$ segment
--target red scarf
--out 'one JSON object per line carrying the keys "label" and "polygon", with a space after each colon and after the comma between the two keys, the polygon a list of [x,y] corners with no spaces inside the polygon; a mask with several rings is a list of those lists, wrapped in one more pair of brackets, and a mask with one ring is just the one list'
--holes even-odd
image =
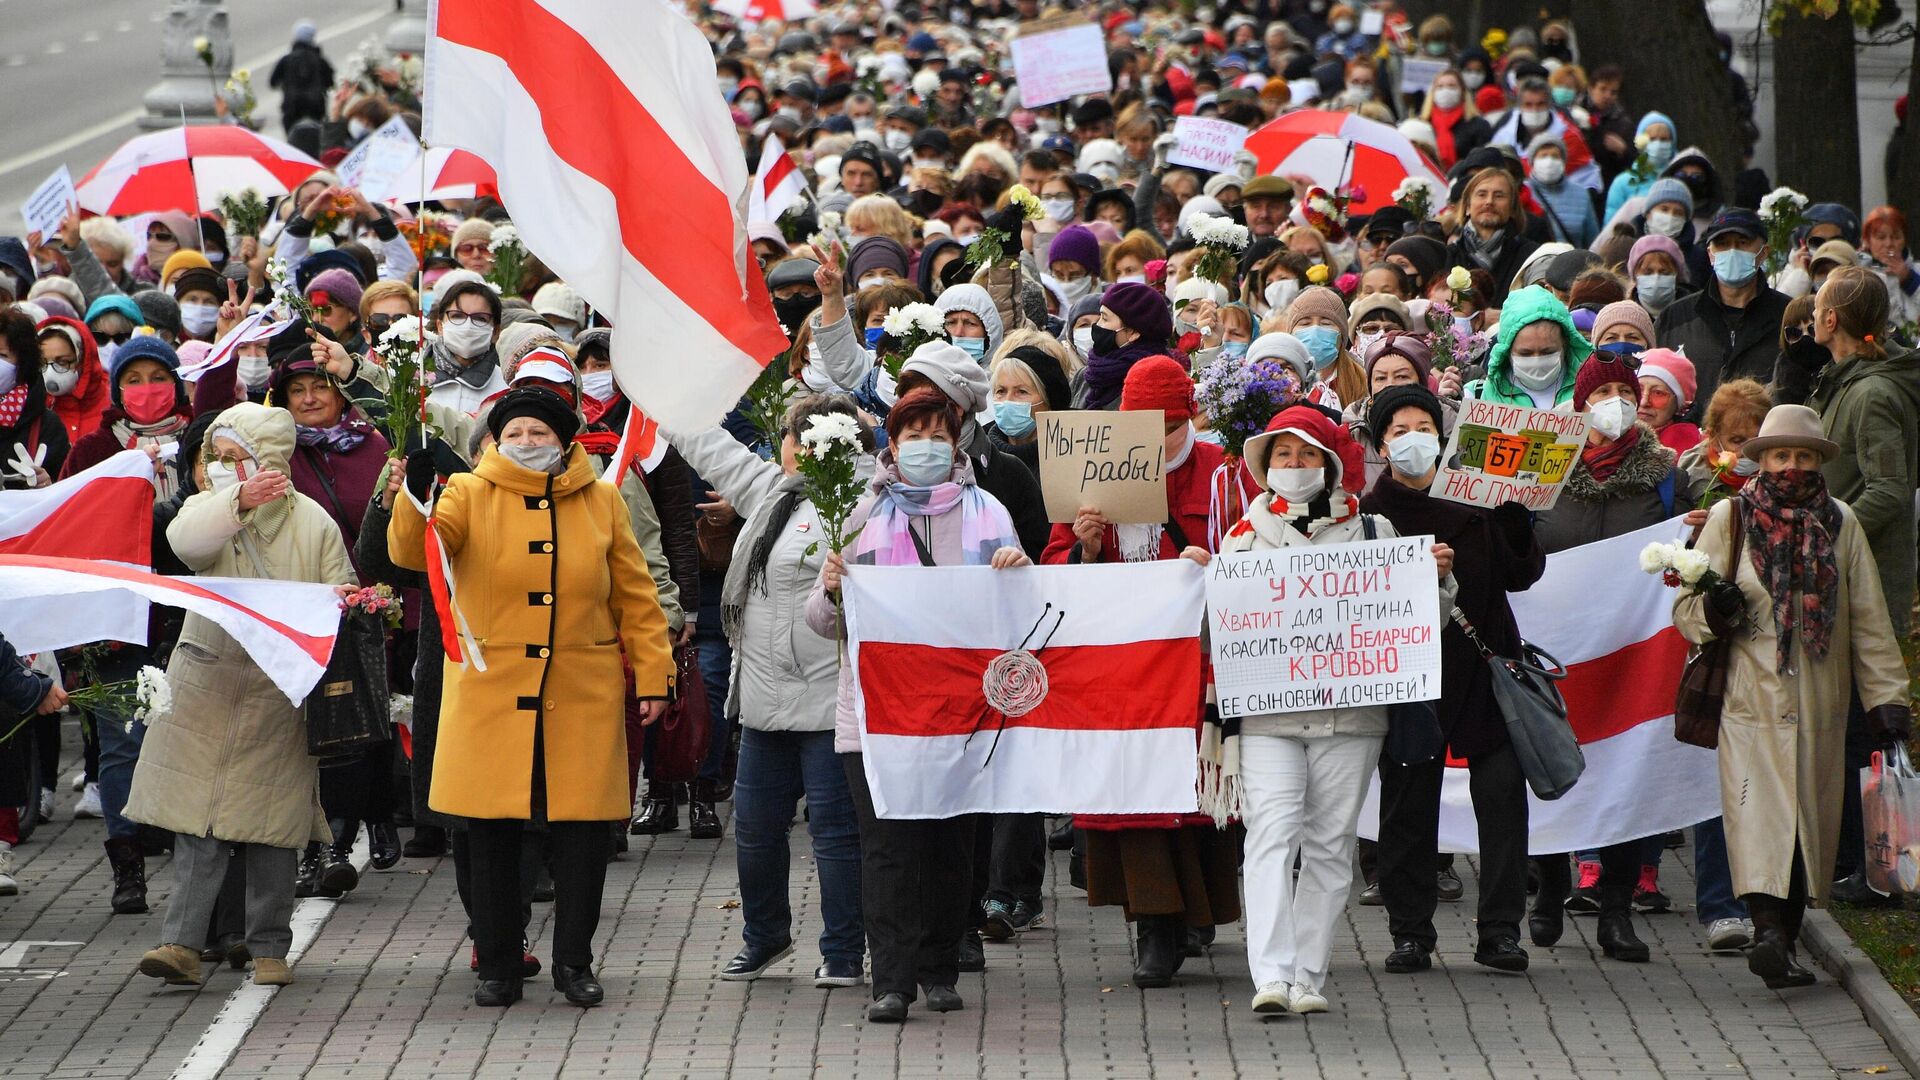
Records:
{"label": "red scarf", "polygon": [[21,383],[0,397],[0,428],[10,428],[18,424],[23,414],[29,395],[29,387]]}
{"label": "red scarf", "polygon": [[1429,119],[1434,132],[1441,165],[1446,168],[1451,168],[1456,159],[1453,135],[1453,130],[1463,117],[1464,108],[1443,109],[1436,107],[1430,111]]}
{"label": "red scarf", "polygon": [[1620,438],[1613,442],[1588,447],[1583,451],[1582,460],[1596,483],[1603,484],[1616,472],[1637,445],[1641,436],[1641,428],[1637,425],[1632,427]]}

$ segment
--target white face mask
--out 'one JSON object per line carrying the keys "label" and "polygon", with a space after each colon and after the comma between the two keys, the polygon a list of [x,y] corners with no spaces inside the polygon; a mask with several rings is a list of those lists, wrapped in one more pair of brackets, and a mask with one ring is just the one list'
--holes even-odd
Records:
{"label": "white face mask", "polygon": [[[205,470],[211,490],[217,493],[223,492],[241,483],[236,466],[220,460],[206,462]],[[247,471],[251,476],[255,471],[249,461]]]}
{"label": "white face mask", "polygon": [[863,277],[857,283],[857,289],[862,290],[873,287],[886,284],[891,280],[886,274],[876,274]]}
{"label": "white face mask", "polygon": [[800,123],[803,118],[801,110],[799,108],[791,106],[782,106],[775,111],[778,116],[786,118],[796,123]]}
{"label": "white face mask", "polygon": [[1070,305],[1090,294],[1095,282],[1094,276],[1088,275],[1069,281],[1062,281],[1047,276],[1046,280],[1050,281],[1066,299]]}
{"label": "white face mask", "polygon": [[1433,103],[1436,107],[1449,110],[1459,107],[1462,97],[1462,92],[1460,88],[1451,86],[1444,86],[1433,89]]}
{"label": "white face mask", "polygon": [[364,138],[369,132],[368,126],[358,118],[348,120],[348,131],[351,138],[356,141]]}
{"label": "white face mask", "polygon": [[1642,274],[1635,277],[1635,298],[1649,309],[1657,311],[1663,309],[1674,299],[1677,285],[1677,277],[1673,274]]}
{"label": "white face mask", "polygon": [[1544,184],[1551,185],[1558,184],[1565,176],[1565,163],[1563,159],[1552,156],[1536,159],[1533,169],[1533,178]]}
{"label": "white face mask", "polygon": [[1266,473],[1268,487],[1275,497],[1283,500],[1291,506],[1303,506],[1324,490],[1326,482],[1326,472],[1324,468],[1292,468],[1270,467]]}
{"label": "white face mask", "polygon": [[1670,211],[1657,210],[1647,213],[1646,222],[1648,233],[1671,238],[1678,235],[1685,225],[1684,217]]}
{"label": "white face mask", "polygon": [[581,374],[581,381],[584,392],[598,401],[606,401],[612,398],[615,392],[614,374],[611,369],[589,372]]}
{"label": "white face mask", "polygon": [[57,396],[69,394],[78,384],[80,372],[78,367],[63,370],[47,366],[42,373],[43,383],[50,394]]}
{"label": "white face mask", "polygon": [[17,366],[10,361],[0,358],[0,396],[11,392],[17,384]]}
{"label": "white face mask", "polygon": [[1046,197],[1041,200],[1044,211],[1051,220],[1058,223],[1063,223],[1071,221],[1074,215],[1074,198],[1065,196]]}
{"label": "white face mask", "polygon": [[267,384],[271,371],[271,366],[268,356],[264,354],[242,354],[237,357],[237,377],[250,390],[259,390]]}
{"label": "white face mask", "polygon": [[1520,117],[1522,125],[1530,129],[1540,128],[1545,126],[1550,122],[1551,112],[1546,109],[1520,109]]}
{"label": "white face mask", "polygon": [[1291,278],[1283,278],[1267,284],[1263,296],[1270,310],[1283,310],[1289,306],[1300,290],[1299,282]]}
{"label": "white face mask", "polygon": [[471,360],[483,354],[492,342],[492,327],[469,320],[463,323],[442,322],[441,338],[453,354],[463,359]]}
{"label": "white face mask", "polygon": [[895,153],[903,152],[910,148],[912,141],[912,135],[907,132],[897,129],[890,129],[883,133],[883,139],[885,148]]}
{"label": "white face mask", "polygon": [[1091,325],[1074,330],[1072,335],[1073,343],[1082,356],[1090,355],[1093,345],[1092,334],[1094,329]]}
{"label": "white face mask", "polygon": [[1435,434],[1422,431],[1412,431],[1403,434],[1394,440],[1387,448],[1389,460],[1396,471],[1409,478],[1424,477],[1437,463],[1440,452],[1440,442]]}
{"label": "white face mask", "polygon": [[529,470],[557,475],[563,460],[563,450],[557,445],[500,444],[499,449],[509,460]]}
{"label": "white face mask", "polygon": [[1486,77],[1485,72],[1479,69],[1469,69],[1462,72],[1462,80],[1466,88],[1470,90],[1477,90],[1485,83]]}
{"label": "white face mask", "polygon": [[1144,274],[1133,274],[1129,275],[1122,275],[1116,279],[1116,283],[1133,283],[1146,284],[1146,278]]}
{"label": "white face mask", "polygon": [[1591,405],[1588,411],[1591,425],[1609,440],[1617,439],[1631,427],[1637,415],[1637,408],[1629,398],[1613,398]]}
{"label": "white face mask", "polygon": [[1527,389],[1543,391],[1557,387],[1562,378],[1561,371],[1561,352],[1534,356],[1511,356],[1511,368],[1514,380]]}

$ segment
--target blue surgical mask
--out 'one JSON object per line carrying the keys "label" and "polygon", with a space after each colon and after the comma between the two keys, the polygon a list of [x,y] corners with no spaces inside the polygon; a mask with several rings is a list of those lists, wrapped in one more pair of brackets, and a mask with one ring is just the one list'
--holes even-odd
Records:
{"label": "blue surgical mask", "polygon": [[984,362],[987,343],[986,338],[956,337],[951,342],[966,352],[977,362]]}
{"label": "blue surgical mask", "polygon": [[1331,327],[1319,326],[1309,326],[1295,329],[1292,334],[1307,347],[1316,369],[1324,371],[1335,363],[1339,356],[1339,332]]}
{"label": "blue surgical mask", "polygon": [[1738,248],[1731,248],[1712,255],[1712,265],[1715,276],[1721,283],[1737,286],[1744,285],[1756,275],[1758,264],[1757,255]]}
{"label": "blue surgical mask", "polygon": [[1249,347],[1249,342],[1228,341],[1219,346],[1217,353],[1219,357],[1238,361],[1244,359]]}
{"label": "blue surgical mask", "polygon": [[1556,86],[1551,89],[1551,96],[1555,105],[1561,108],[1567,108],[1573,105],[1576,99],[1576,93],[1571,87]]}
{"label": "blue surgical mask", "polygon": [[866,347],[870,350],[876,349],[879,342],[884,333],[884,327],[870,327],[865,330],[864,334]]}
{"label": "blue surgical mask", "polygon": [[1649,141],[1645,149],[1650,163],[1657,169],[1663,168],[1672,161],[1674,150],[1673,142],[1669,140],[1654,139]]}
{"label": "blue surgical mask", "polygon": [[1031,404],[1027,402],[1009,401],[995,401],[993,405],[995,423],[1003,434],[1010,438],[1022,438],[1034,431],[1035,425]]}
{"label": "blue surgical mask", "polygon": [[915,439],[898,442],[894,447],[896,467],[903,482],[911,486],[930,487],[946,482],[950,477],[953,466],[953,446],[947,442],[930,439]]}

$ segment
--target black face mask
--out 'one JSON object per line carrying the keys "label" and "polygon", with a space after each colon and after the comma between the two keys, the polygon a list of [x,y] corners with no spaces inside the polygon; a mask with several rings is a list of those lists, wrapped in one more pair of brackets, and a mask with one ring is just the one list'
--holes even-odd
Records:
{"label": "black face mask", "polygon": [[820,299],[817,295],[805,294],[784,298],[773,298],[772,303],[777,316],[790,335],[797,334],[810,314],[819,307]]}
{"label": "black face mask", "polygon": [[1092,352],[1099,355],[1110,355],[1119,349],[1116,330],[1096,324],[1091,328]]}

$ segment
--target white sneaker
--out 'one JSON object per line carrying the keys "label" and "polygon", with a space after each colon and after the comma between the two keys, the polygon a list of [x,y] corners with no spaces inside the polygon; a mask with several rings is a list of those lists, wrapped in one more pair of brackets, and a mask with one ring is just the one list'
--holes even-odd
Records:
{"label": "white sneaker", "polygon": [[1295,984],[1290,988],[1288,1004],[1289,1010],[1296,1014],[1325,1013],[1328,1009],[1328,1001],[1323,995],[1302,984]]}
{"label": "white sneaker", "polygon": [[88,783],[84,770],[75,773],[71,781],[71,790],[75,792],[81,792]]}
{"label": "white sneaker", "polygon": [[1252,1001],[1252,1009],[1257,1014],[1278,1014],[1288,1011],[1290,986],[1283,982],[1272,982],[1261,986]]}
{"label": "white sneaker", "polygon": [[56,790],[49,788],[42,788],[39,793],[39,816],[42,821],[51,821],[54,815],[56,800]]}
{"label": "white sneaker", "polygon": [[1709,927],[1708,938],[1710,948],[1714,951],[1736,951],[1746,948],[1753,942],[1753,926],[1749,919],[1728,917],[1715,920]]}
{"label": "white sneaker", "polygon": [[86,818],[103,818],[98,783],[87,783],[74,809],[73,815],[76,820]]}
{"label": "white sneaker", "polygon": [[0,896],[12,896],[18,894],[18,886],[14,875],[14,861],[13,848],[10,843],[0,842]]}

